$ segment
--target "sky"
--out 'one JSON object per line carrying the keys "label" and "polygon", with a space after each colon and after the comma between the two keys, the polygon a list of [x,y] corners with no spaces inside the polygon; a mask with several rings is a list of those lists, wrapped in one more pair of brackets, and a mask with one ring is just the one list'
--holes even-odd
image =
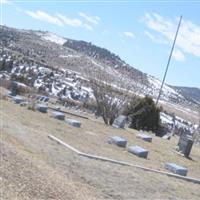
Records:
{"label": "sky", "polygon": [[200,0],[192,1],[177,1],[173,0],[163,1],[154,0],[150,1],[122,0],[114,1],[116,0],[64,0],[60,1],[46,0],[41,1],[35,0],[0,0],[1,4],[1,25],[23,29],[30,29],[48,31],[53,32],[64,37],[79,40],[84,40],[107,49],[120,56],[120,58],[135,68],[162,80],[165,70],[178,24],[181,14],[183,17],[166,79],[166,83],[171,85],[196,87],[200,88]]}

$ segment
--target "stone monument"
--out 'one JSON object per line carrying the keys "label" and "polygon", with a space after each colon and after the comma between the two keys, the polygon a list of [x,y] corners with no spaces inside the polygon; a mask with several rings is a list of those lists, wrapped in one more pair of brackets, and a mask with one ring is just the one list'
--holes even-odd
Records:
{"label": "stone monument", "polygon": [[113,127],[118,128],[124,128],[127,120],[127,117],[123,115],[119,115],[114,121],[112,125]]}
{"label": "stone monument", "polygon": [[178,151],[183,154],[184,154],[185,157],[189,157],[189,155],[191,151],[193,144],[193,140],[191,135],[185,134],[181,134],[178,144]]}

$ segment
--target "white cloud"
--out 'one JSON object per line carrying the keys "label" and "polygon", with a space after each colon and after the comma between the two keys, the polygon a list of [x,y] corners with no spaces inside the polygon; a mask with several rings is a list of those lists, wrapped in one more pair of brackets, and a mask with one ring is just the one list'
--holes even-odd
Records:
{"label": "white cloud", "polygon": [[89,16],[85,13],[81,12],[77,13],[88,22],[94,24],[98,24],[100,20],[100,17],[96,16]]}
{"label": "white cloud", "polygon": [[122,33],[124,37],[125,36],[131,38],[135,38],[135,37],[134,33],[126,31]]}
{"label": "white cloud", "polygon": [[[191,54],[195,56],[200,57],[200,25],[195,24],[190,21],[187,20],[183,20],[180,27],[179,34],[177,39],[176,46],[183,52]],[[174,39],[175,33],[177,28],[178,20],[180,19],[167,19],[155,13],[152,14],[146,13],[143,19],[143,21],[147,26],[150,29],[158,33],[170,42]]]}
{"label": "white cloud", "polygon": [[185,57],[184,54],[179,50],[177,49],[173,51],[172,57],[176,60],[179,61],[183,61],[181,62],[185,61]]}
{"label": "white cloud", "polygon": [[38,10],[35,12],[29,11],[25,11],[26,14],[32,17],[41,21],[47,22],[53,24],[60,26],[63,26],[64,25],[62,21],[58,18],[54,16],[52,16],[47,13],[43,11]]}
{"label": "white cloud", "polygon": [[83,25],[87,30],[92,31],[93,31],[93,27],[87,24],[83,24]]}
{"label": "white cloud", "polygon": [[167,40],[163,38],[155,35],[149,32],[150,31],[145,31],[144,34],[154,42],[160,44],[166,44],[170,43],[167,41],[165,41]]}
{"label": "white cloud", "polygon": [[104,35],[110,35],[110,31],[108,30],[103,30],[102,33]]}
{"label": "white cloud", "polygon": [[78,19],[72,19],[60,14],[55,15],[60,19],[63,24],[75,27],[81,27],[82,25],[82,21]]}
{"label": "white cloud", "polygon": [[11,3],[7,0],[0,0],[0,4],[8,4]]}
{"label": "white cloud", "polygon": [[59,13],[55,14],[56,15],[51,15],[43,11],[38,10],[34,12],[32,11],[24,11],[25,13],[26,14],[38,20],[53,24],[59,26],[65,26],[65,25],[73,27],[85,28],[87,30],[92,31],[93,29],[93,27],[91,25],[84,23],[79,19],[74,18],[70,18],[66,16]]}

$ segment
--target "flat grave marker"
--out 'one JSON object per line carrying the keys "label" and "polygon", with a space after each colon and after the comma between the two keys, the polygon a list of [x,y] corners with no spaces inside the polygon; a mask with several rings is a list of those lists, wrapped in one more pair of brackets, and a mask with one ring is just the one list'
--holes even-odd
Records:
{"label": "flat grave marker", "polygon": [[139,133],[136,137],[140,138],[145,141],[150,142],[152,142],[152,137],[143,133]]}
{"label": "flat grave marker", "polygon": [[165,169],[166,169],[176,174],[183,175],[181,176],[186,176],[188,171],[188,169],[184,167],[178,165],[174,163],[165,163]]}
{"label": "flat grave marker", "polygon": [[56,111],[54,111],[53,113],[52,111],[52,115],[55,119],[64,120],[65,118],[65,117],[64,113]]}
{"label": "flat grave marker", "polygon": [[16,104],[19,104],[25,101],[24,100],[22,97],[18,96],[15,96],[14,95],[13,100]]}
{"label": "flat grave marker", "polygon": [[66,119],[65,122],[68,123],[68,124],[78,128],[82,127],[81,126],[81,122],[73,119]]}
{"label": "flat grave marker", "polygon": [[48,106],[43,104],[36,104],[35,108],[37,109],[35,110],[39,110],[38,111],[43,113],[47,113]]}
{"label": "flat grave marker", "polygon": [[127,143],[127,142],[128,141],[123,138],[118,136],[115,136],[111,137],[108,141],[108,143],[118,145],[116,146],[122,147],[126,147]]}
{"label": "flat grave marker", "polygon": [[129,146],[128,148],[128,152],[132,153],[133,154],[138,156],[139,157],[147,158],[148,154],[149,151],[141,147],[137,146]]}

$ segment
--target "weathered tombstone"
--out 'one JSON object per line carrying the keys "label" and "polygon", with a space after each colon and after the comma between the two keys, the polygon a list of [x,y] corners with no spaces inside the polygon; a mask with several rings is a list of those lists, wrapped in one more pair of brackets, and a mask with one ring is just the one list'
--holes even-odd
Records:
{"label": "weathered tombstone", "polygon": [[148,150],[145,149],[141,147],[137,146],[129,146],[128,148],[128,152],[132,153],[133,154],[138,156],[139,157],[147,158],[148,154]]}
{"label": "weathered tombstone", "polygon": [[41,96],[39,99],[39,101],[43,101],[45,97],[46,96]]}
{"label": "weathered tombstone", "polygon": [[28,105],[28,102],[24,102],[26,101],[22,102],[21,101],[20,106],[24,107]]}
{"label": "weathered tombstone", "polygon": [[46,105],[42,104],[36,104],[36,108],[35,106],[36,110],[38,110],[40,112],[44,113],[48,113],[47,112],[48,107]]}
{"label": "weathered tombstone", "polygon": [[114,121],[112,125],[113,127],[118,128],[124,128],[127,120],[127,117],[123,115],[119,115]]}
{"label": "weathered tombstone", "polygon": [[39,101],[47,102],[49,99],[49,97],[45,96],[41,96],[39,99]]}
{"label": "weathered tombstone", "polygon": [[173,134],[170,133],[168,133],[163,136],[161,137],[166,140],[170,140],[171,139],[171,135]]}
{"label": "weathered tombstone", "polygon": [[137,137],[142,139],[143,140],[148,142],[152,142],[152,137],[141,132],[141,133],[138,134]]}
{"label": "weathered tombstone", "polygon": [[185,157],[189,157],[189,155],[191,151],[193,144],[193,140],[191,135],[186,134],[182,134],[180,137],[178,144],[178,151],[183,154],[184,154]]}
{"label": "weathered tombstone", "polygon": [[67,124],[68,123],[70,125],[75,126],[73,127],[78,127],[78,129],[81,125],[81,122],[78,121],[73,119],[67,119],[65,120]]}
{"label": "weathered tombstone", "polygon": [[115,136],[111,137],[108,141],[108,143],[112,144],[116,144],[118,146],[122,147],[126,147],[127,142],[128,141],[123,138],[118,136]]}
{"label": "weathered tombstone", "polygon": [[57,119],[62,120],[63,120],[65,119],[65,115],[61,112],[60,112],[54,111],[56,112],[52,112],[52,116]]}
{"label": "weathered tombstone", "polygon": [[184,176],[186,176],[188,171],[187,168],[183,167],[173,163],[165,163],[165,169],[166,169],[174,173]]}
{"label": "weathered tombstone", "polygon": [[15,96],[14,95],[13,100],[16,104],[19,104],[23,102],[25,100],[21,97],[19,96]]}
{"label": "weathered tombstone", "polygon": [[45,97],[43,101],[46,102],[50,101],[49,100],[49,97]]}
{"label": "weathered tombstone", "polygon": [[18,84],[16,82],[12,82],[11,87],[11,91],[10,95],[12,96],[16,96],[17,94]]}

